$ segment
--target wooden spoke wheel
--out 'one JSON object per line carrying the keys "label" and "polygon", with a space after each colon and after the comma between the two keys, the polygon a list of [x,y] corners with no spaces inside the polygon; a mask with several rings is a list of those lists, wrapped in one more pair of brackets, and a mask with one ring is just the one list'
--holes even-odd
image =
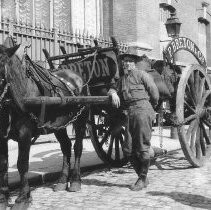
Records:
{"label": "wooden spoke wheel", "polygon": [[118,118],[112,119],[110,115],[105,110],[101,110],[101,112],[97,114],[92,115],[91,117],[91,121],[88,126],[92,142],[96,152],[100,158],[101,160],[110,165],[113,167],[119,167],[127,163],[127,161],[126,157],[124,157],[123,153],[122,148],[124,137],[124,133],[125,131],[123,126],[121,126],[121,121],[118,120],[122,117]]}
{"label": "wooden spoke wheel", "polygon": [[211,131],[210,133],[211,125],[211,87],[210,80],[204,69],[199,65],[195,64],[187,67],[183,70],[178,86],[176,100],[176,114],[178,121],[178,134],[182,149],[186,158],[194,167],[198,167],[202,166],[211,155]]}

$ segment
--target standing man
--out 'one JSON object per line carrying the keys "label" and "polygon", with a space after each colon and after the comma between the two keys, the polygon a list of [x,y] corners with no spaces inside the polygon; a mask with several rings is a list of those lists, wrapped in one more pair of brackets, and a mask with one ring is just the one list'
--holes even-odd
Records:
{"label": "standing man", "polygon": [[141,57],[137,55],[134,48],[129,48],[126,53],[119,56],[120,61],[122,61],[123,69],[122,74],[116,85],[111,88],[107,94],[111,96],[113,105],[117,108],[121,108],[127,117],[125,140],[123,147],[124,152],[126,156],[127,156],[138,176],[136,183],[131,186],[131,190],[137,191],[142,189],[146,187],[149,183],[147,177],[148,170],[150,165],[150,152],[149,154],[151,136],[152,130],[152,123],[155,118],[155,113],[151,104],[156,105],[159,99],[159,93],[157,88],[152,77],[147,73],[141,69],[137,69],[136,63],[140,61]]}

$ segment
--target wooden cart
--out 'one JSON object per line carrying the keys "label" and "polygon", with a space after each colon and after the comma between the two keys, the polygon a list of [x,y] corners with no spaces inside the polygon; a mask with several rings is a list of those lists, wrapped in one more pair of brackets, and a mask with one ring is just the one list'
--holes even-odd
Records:
{"label": "wooden cart", "polygon": [[193,167],[199,167],[203,165],[209,158],[211,154],[211,134],[210,130],[211,126],[210,104],[211,94],[211,85],[210,78],[207,72],[207,68],[206,61],[202,53],[193,41],[186,37],[179,37],[172,40],[168,45],[165,50],[164,55],[164,59],[166,59],[167,63],[174,63],[175,54],[179,51],[186,51],[190,53],[195,57],[198,62],[198,64],[189,65],[183,68],[179,76],[179,80],[177,85],[175,97],[176,97],[175,113],[176,115],[175,124],[177,127],[179,140],[183,151],[186,158],[190,163]]}
{"label": "wooden cart", "polygon": [[[62,55],[51,57],[45,49],[44,52],[52,72],[56,70],[53,61],[63,59],[61,66],[68,65],[68,68],[78,68],[79,73],[86,78],[85,80],[88,85],[91,92],[99,88],[102,94],[93,95],[81,97],[65,97],[65,103],[70,104],[76,103],[79,104],[87,104],[91,105],[91,115],[88,126],[93,145],[99,157],[104,161],[114,166],[120,166],[126,163],[127,159],[123,156],[122,147],[124,136],[124,127],[118,126],[122,119],[118,115],[118,110],[112,111],[110,101],[104,90],[99,87],[106,87],[105,81],[108,81],[106,76],[114,76],[109,63],[103,63],[103,57],[104,53],[113,51],[113,55],[110,58],[111,65],[117,65],[117,61],[115,57],[118,53],[117,43],[114,41],[112,47],[105,48],[101,48],[97,45],[94,47],[86,49],[82,48],[78,52],[70,54],[66,54],[65,49],[61,47]],[[199,63],[188,66],[182,69],[182,73],[178,75],[179,79],[177,84],[175,97],[176,101],[175,108],[176,117],[174,123],[177,127],[179,139],[183,151],[185,156],[192,166],[199,167],[203,165],[210,156],[211,152],[210,140],[211,114],[210,102],[211,84],[210,79],[206,71],[206,63],[204,58],[198,47],[189,39],[182,36],[171,41],[164,52],[164,61],[167,63],[173,63],[175,53],[180,50],[187,50],[195,56]],[[64,98],[63,100],[59,97],[53,97],[49,98],[43,97],[38,98],[25,98],[25,104],[41,104],[42,100],[46,100],[48,105],[64,103]],[[83,66],[91,65],[89,70]],[[92,65],[90,63],[89,57],[92,61]],[[101,77],[104,73],[105,78]],[[88,62],[85,65],[84,61]],[[86,75],[89,71],[89,76]],[[101,70],[99,67],[101,64]]]}

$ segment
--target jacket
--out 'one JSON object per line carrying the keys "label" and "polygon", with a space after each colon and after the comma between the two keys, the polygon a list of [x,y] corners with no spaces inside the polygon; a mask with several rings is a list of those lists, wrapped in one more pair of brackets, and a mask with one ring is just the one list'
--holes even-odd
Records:
{"label": "jacket", "polygon": [[116,85],[116,86],[112,85],[112,91],[116,90],[121,100],[121,104],[124,106],[129,106],[134,104],[135,101],[137,106],[140,101],[140,106],[144,106],[143,105],[143,101],[149,101],[154,105],[158,104],[159,97],[159,93],[156,85],[153,79],[147,72],[139,70],[134,70],[122,76],[121,76]]}

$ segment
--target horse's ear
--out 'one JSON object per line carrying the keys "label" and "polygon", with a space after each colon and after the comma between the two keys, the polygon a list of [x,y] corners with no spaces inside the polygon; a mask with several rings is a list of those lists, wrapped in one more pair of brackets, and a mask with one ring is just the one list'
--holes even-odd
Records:
{"label": "horse's ear", "polygon": [[17,50],[20,46],[20,44],[18,45],[16,45],[13,47],[8,48],[5,50],[8,56],[8,57],[12,57]]}
{"label": "horse's ear", "polygon": [[3,45],[7,48],[14,47],[15,46],[15,42],[13,38],[10,36],[8,36],[4,42]]}

